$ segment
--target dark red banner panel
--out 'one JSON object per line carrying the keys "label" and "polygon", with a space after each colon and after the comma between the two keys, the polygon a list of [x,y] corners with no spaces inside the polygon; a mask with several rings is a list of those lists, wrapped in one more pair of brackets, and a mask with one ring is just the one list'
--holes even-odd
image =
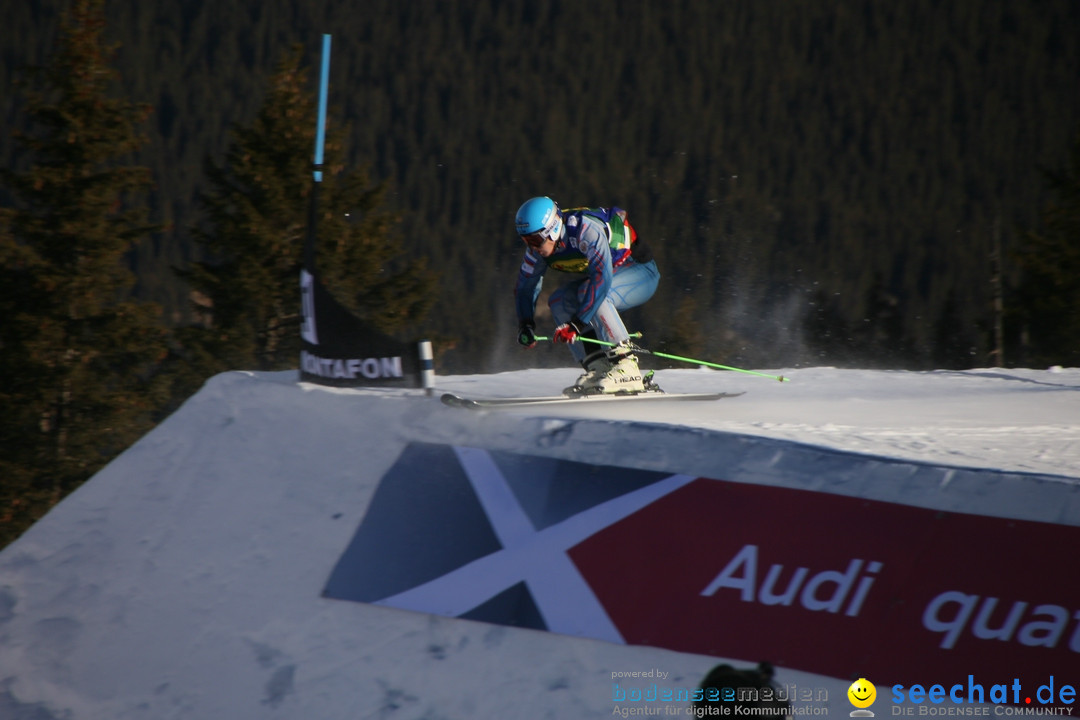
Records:
{"label": "dark red banner panel", "polygon": [[1080,528],[939,511],[817,492],[699,479],[593,535],[570,550],[571,557],[627,642],[748,660],[768,660],[777,665],[842,678],[868,677],[879,683],[963,683],[971,673],[991,684],[995,678],[1063,676],[1080,666],[1080,585],[1077,575]]}

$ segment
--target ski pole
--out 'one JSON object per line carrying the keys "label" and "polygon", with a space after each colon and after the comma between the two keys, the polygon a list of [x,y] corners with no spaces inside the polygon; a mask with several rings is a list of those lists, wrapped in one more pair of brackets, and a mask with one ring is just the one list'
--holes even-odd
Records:
{"label": "ski pole", "polygon": [[[687,363],[694,364],[773,379],[783,382],[791,381],[783,376],[773,375],[724,365],[650,350],[634,345],[633,349],[635,352]],[[611,347],[615,347],[617,344],[578,335],[575,340],[583,341]],[[536,340],[540,341],[551,340],[551,337],[537,336]],[[641,337],[641,333],[633,333],[630,337]]]}

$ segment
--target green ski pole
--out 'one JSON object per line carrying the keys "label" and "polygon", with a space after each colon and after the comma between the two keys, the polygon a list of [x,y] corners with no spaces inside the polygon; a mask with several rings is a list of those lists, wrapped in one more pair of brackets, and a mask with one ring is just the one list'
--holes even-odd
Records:
{"label": "green ski pole", "polygon": [[[634,345],[633,349],[636,353],[651,355],[657,357],[724,370],[774,379],[784,383],[791,380],[781,375],[773,375],[700,360],[670,354],[657,351],[653,351]],[[593,338],[578,336],[576,340],[612,347],[617,344]],[[535,340],[542,341],[551,340],[551,337],[537,336]],[[630,337],[641,337],[641,333],[634,333]]]}

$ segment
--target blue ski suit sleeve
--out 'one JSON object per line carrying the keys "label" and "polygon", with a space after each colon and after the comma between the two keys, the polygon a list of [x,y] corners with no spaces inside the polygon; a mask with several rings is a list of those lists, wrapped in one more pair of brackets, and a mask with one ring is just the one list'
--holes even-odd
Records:
{"label": "blue ski suit sleeve", "polygon": [[515,303],[519,322],[532,321],[534,317],[536,301],[542,287],[543,276],[547,268],[547,264],[545,260],[531,249],[527,249],[518,273],[515,289]]}

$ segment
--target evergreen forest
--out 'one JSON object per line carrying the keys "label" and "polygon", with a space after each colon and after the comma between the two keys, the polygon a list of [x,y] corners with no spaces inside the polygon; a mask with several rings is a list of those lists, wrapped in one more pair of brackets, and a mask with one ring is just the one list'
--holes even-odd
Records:
{"label": "evergreen forest", "polygon": [[[0,364],[5,441],[0,498],[0,543],[52,504],[196,389],[213,371],[296,367],[297,269],[308,200],[321,35],[332,34],[327,186],[321,208],[318,265],[347,306],[401,337],[434,339],[439,373],[476,373],[570,362],[565,351],[519,348],[511,292],[523,249],[512,228],[515,209],[529,197],[548,194],[564,206],[619,205],[655,253],[663,277],[655,298],[625,317],[650,348],[742,367],[852,366],[915,369],[1080,364],[1080,4],[1073,0],[629,0],[237,0],[146,3],[135,0],[42,0],[10,4],[0,36],[0,197],[2,249]],[[107,421],[124,432],[106,438],[89,430]]]}
{"label": "evergreen forest", "polygon": [[[478,372],[543,362],[550,352],[521,355],[508,299],[520,251],[511,227],[515,208],[531,195],[548,194],[565,206],[591,204],[624,206],[657,254],[664,277],[656,298],[631,318],[654,344],[677,338],[718,361],[781,366],[821,363],[926,368],[993,364],[995,269],[1006,286],[1021,282],[1014,254],[1053,197],[1043,174],[1063,167],[1080,130],[1080,9],[1072,0],[1022,2],[825,0],[632,1],[365,0],[148,3],[108,0],[106,36],[118,43],[119,93],[153,107],[139,161],[153,172],[152,217],[166,227],[131,258],[138,297],[160,303],[173,326],[191,321],[190,288],[171,269],[201,258],[192,230],[204,221],[196,196],[208,188],[205,163],[223,158],[230,128],[255,117],[275,66],[299,43],[309,69],[317,67],[321,33],[333,34],[329,125],[345,130],[346,165],[387,184],[384,208],[401,216],[395,239],[408,254],[427,258],[440,275],[438,298],[421,333],[443,340],[440,370]],[[6,128],[24,124],[24,108],[13,84],[23,65],[40,64],[54,47],[62,1],[44,0],[12,6],[4,28],[0,88]],[[1024,327],[1006,317],[1005,363],[1054,361],[1023,345]],[[5,137],[0,158],[18,167],[20,155]]]}

